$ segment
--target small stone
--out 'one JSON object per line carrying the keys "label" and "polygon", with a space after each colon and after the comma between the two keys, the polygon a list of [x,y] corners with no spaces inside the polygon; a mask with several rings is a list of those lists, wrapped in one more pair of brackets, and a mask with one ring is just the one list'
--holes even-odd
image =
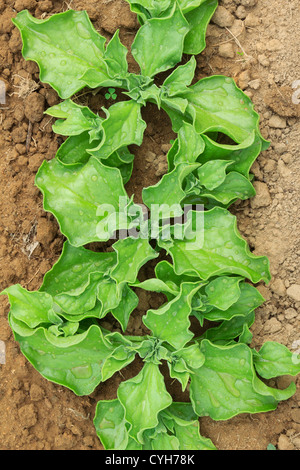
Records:
{"label": "small stone", "polygon": [[231,27],[234,21],[234,17],[225,7],[221,6],[219,6],[216,11],[212,18],[212,22],[217,25],[221,27]]}
{"label": "small stone", "polygon": [[278,442],[278,450],[294,450],[294,447],[290,440],[285,434],[281,434],[279,437]]}
{"label": "small stone", "polygon": [[259,25],[260,23],[260,19],[251,12],[247,15],[247,16],[245,20],[245,26],[248,27],[255,27]]}
{"label": "small stone", "polygon": [[260,79],[257,79],[249,81],[248,86],[253,89],[256,90],[260,88],[261,84],[261,83]]}
{"label": "small stone", "polygon": [[258,1],[259,0],[241,0],[240,4],[241,2],[241,6],[242,5],[246,7],[252,7],[256,5]]}
{"label": "small stone", "polygon": [[30,397],[32,401],[39,401],[43,399],[45,394],[43,389],[39,386],[36,384],[32,384],[32,385],[30,389]]}
{"label": "small stone", "polygon": [[243,5],[239,5],[235,12],[235,14],[237,17],[237,18],[241,19],[245,19],[247,15],[247,13],[245,7]]}
{"label": "small stone", "polygon": [[162,144],[161,147],[162,151],[166,154],[168,153],[172,146],[171,144]]}
{"label": "small stone", "polygon": [[287,295],[297,302],[300,302],[300,285],[296,284],[292,284],[287,290]]}
{"label": "small stone", "polygon": [[270,63],[269,59],[267,58],[265,54],[259,54],[257,58],[259,63],[263,66],[265,67],[269,67]]}
{"label": "small stone", "polygon": [[234,58],[235,56],[234,48],[232,43],[224,43],[226,44],[221,44],[219,47],[219,55],[224,58]]}
{"label": "small stone", "polygon": [[256,191],[256,196],[251,199],[250,203],[252,208],[255,209],[262,207],[265,207],[271,204],[272,200],[271,199],[268,187],[265,183],[257,181],[255,182],[254,183],[254,187]]}
{"label": "small stone", "polygon": [[25,405],[20,408],[19,407],[18,413],[21,425],[25,428],[29,428],[33,426],[37,423],[37,417],[35,409],[33,404],[28,404],[30,405]]}
{"label": "small stone", "polygon": [[152,163],[153,163],[156,158],[156,154],[150,151],[149,151],[145,154],[145,158],[147,162]]}
{"label": "small stone", "polygon": [[25,103],[25,115],[28,120],[33,123],[35,122],[39,122],[43,119],[44,115],[45,99],[40,93],[34,92],[33,92],[26,98]]}
{"label": "small stone", "polygon": [[271,287],[272,291],[276,294],[280,296],[282,296],[286,295],[286,289],[284,283],[281,279],[276,279],[272,282]]}
{"label": "small stone", "polygon": [[282,326],[280,322],[274,317],[265,322],[265,324],[264,328],[266,332],[271,333],[275,333],[281,330]]}
{"label": "small stone", "polygon": [[19,127],[14,128],[11,134],[13,142],[16,143],[22,143],[26,141],[27,136],[27,132],[24,128],[24,127],[21,126]]}
{"label": "small stone", "polygon": [[296,408],[291,410],[291,416],[293,421],[295,421],[295,422],[300,424],[300,408]]}
{"label": "small stone", "polygon": [[269,127],[274,128],[280,129],[284,129],[288,126],[287,125],[286,119],[283,118],[277,115],[273,115],[268,122]]}
{"label": "small stone", "polygon": [[278,162],[278,170],[280,174],[284,177],[287,177],[291,175],[292,174],[290,169],[288,168],[287,167],[282,159],[281,158]]}
{"label": "small stone", "polygon": [[277,154],[281,155],[285,152],[287,148],[286,144],[282,143],[284,142],[279,142],[274,145],[274,149]]}
{"label": "small stone", "polygon": [[294,318],[298,315],[296,310],[295,309],[290,307],[291,308],[286,309],[284,313],[286,319],[290,320]]}

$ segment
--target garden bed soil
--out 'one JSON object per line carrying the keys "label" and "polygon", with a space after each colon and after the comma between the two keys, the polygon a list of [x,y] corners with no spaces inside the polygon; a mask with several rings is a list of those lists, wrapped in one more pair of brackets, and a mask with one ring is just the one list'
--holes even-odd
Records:
{"label": "garden bed soil", "polygon": [[[268,286],[257,285],[267,302],[257,310],[256,321],[252,328],[253,346],[259,348],[266,341],[277,341],[294,350],[300,347],[300,280],[299,259],[300,163],[299,152],[300,130],[300,105],[296,103],[300,95],[300,63],[299,40],[300,13],[299,0],[223,0],[208,29],[206,50],[197,57],[197,79],[214,74],[230,75],[252,99],[261,117],[261,133],[272,142],[270,148],[261,154],[252,169],[257,195],[252,200],[235,204],[231,209],[237,216],[239,229],[255,254],[269,256],[273,279]],[[39,19],[69,9],[86,10],[97,30],[109,39],[118,28],[121,40],[129,49],[138,27],[136,18],[124,0],[15,0],[0,0],[0,77],[6,84],[7,102],[0,105],[0,148],[0,290],[17,283],[30,290],[38,290],[45,274],[60,256],[64,239],[53,216],[43,210],[42,194],[34,185],[35,174],[44,159],[52,159],[63,139],[52,133],[53,120],[43,114],[44,110],[60,101],[50,86],[40,83],[37,65],[22,58],[20,34],[10,20],[25,7]],[[6,347],[6,363],[0,366],[0,450],[92,450],[102,449],[92,422],[98,399],[114,399],[120,382],[137,374],[142,366],[138,360],[98,387],[90,397],[78,397],[69,390],[43,379],[20,352],[7,322],[9,307],[6,296],[0,296],[0,339]],[[271,443],[281,450],[300,450],[300,378],[282,377],[270,382],[274,387],[285,388],[293,379],[298,386],[296,395],[286,402],[281,402],[276,411],[257,415],[244,414],[224,422],[215,422],[208,417],[200,419],[201,434],[211,439],[219,450],[264,450]],[[141,188],[157,183],[167,168],[165,155],[174,136],[168,117],[154,106],[148,105],[142,112],[147,124],[144,141],[141,147],[132,147],[135,157],[133,176],[126,188],[141,203]],[[127,334],[144,334],[141,316],[150,308],[157,308],[163,301],[162,297],[139,291],[140,303],[130,321]],[[106,101],[104,91],[95,96],[84,91],[76,95],[76,103],[89,105],[95,112],[113,103]],[[168,390],[176,400],[189,400],[177,385],[167,380]],[[117,326],[108,316],[104,326],[114,330]],[[137,71],[137,66],[129,54],[130,71]],[[149,264],[142,273],[146,277],[153,267]]]}

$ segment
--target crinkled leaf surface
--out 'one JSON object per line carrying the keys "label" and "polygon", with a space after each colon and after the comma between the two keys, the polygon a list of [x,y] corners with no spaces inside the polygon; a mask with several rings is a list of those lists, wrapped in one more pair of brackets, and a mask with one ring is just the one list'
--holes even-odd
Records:
{"label": "crinkled leaf surface", "polygon": [[11,315],[10,323],[22,352],[29,361],[42,376],[51,381],[64,386],[72,390],[76,395],[89,395],[101,381],[102,375],[102,364],[113,348],[103,337],[101,330],[98,326],[93,325],[85,332],[69,337],[56,337],[44,328],[40,327],[34,330],[28,328],[20,327],[15,319]]}
{"label": "crinkled leaf surface", "polygon": [[94,420],[94,425],[98,436],[105,450],[125,450],[128,443],[128,433],[126,425],[124,409],[118,399],[108,401],[104,400],[98,402],[96,408]]}
{"label": "crinkled leaf surface", "polygon": [[259,115],[254,111],[252,102],[236,85],[233,79],[223,76],[212,76],[199,81],[185,92],[181,94],[181,97],[188,100],[189,104],[188,110],[195,124],[196,131],[200,133],[206,133],[214,131],[221,132],[228,136],[236,142],[241,143],[255,133],[259,133]]}
{"label": "crinkled leaf surface", "polygon": [[[158,215],[162,219],[179,216],[183,213],[180,205],[185,196],[185,192],[182,188],[182,183],[187,176],[198,168],[199,164],[183,164],[178,165],[174,170],[169,173],[165,174],[162,178],[156,185],[144,188],[142,193],[143,201],[148,208],[155,205],[160,210]],[[166,201],[165,205],[162,201]]]}
{"label": "crinkled leaf surface", "polygon": [[[166,250],[171,255],[174,262],[175,270],[176,274],[188,274],[192,276],[198,275],[201,279],[206,280],[210,277],[223,274],[234,274],[246,277],[255,283],[261,280],[269,282],[270,278],[269,265],[268,259],[263,256],[256,256],[252,254],[246,242],[238,232],[236,218],[226,210],[217,207],[209,211],[204,212],[204,226],[198,228],[198,231],[202,231],[203,237],[193,239],[189,234],[190,240],[185,240],[175,239],[171,242],[159,240],[159,245]],[[194,226],[194,233],[197,234],[197,228]],[[193,218],[197,213],[193,212]]]}
{"label": "crinkled leaf surface", "polygon": [[[128,199],[123,183],[120,170],[106,167],[94,157],[91,157],[85,166],[76,171],[67,168],[55,159],[49,162],[44,162],[37,173],[36,184],[43,193],[44,197],[44,209],[54,214],[58,221],[62,232],[74,246],[81,246],[93,241],[106,241],[118,227],[118,219],[116,225],[114,219],[119,210],[119,198]],[[113,217],[113,222],[109,223],[109,216]]]}
{"label": "crinkled leaf surface", "polygon": [[172,404],[172,398],[166,390],[164,379],[159,369],[158,365],[148,362],[144,366],[141,372],[135,377],[120,384],[118,391],[118,398],[125,410],[125,418],[131,426],[130,431],[130,435],[136,440],[142,444],[144,443],[143,436],[144,431],[156,427],[158,423],[158,413]]}
{"label": "crinkled leaf surface", "polygon": [[175,5],[168,17],[151,19],[144,24],[138,31],[132,46],[132,54],[139,65],[141,70],[141,74],[147,76],[152,77],[157,74],[171,68],[177,64],[181,59],[183,51],[184,39],[189,30],[188,24],[179,8]]}
{"label": "crinkled leaf surface", "polygon": [[300,373],[300,353],[290,351],[285,345],[270,341],[263,344],[263,345],[257,354],[254,354],[254,365],[259,375],[264,378],[268,379],[284,375],[289,375],[294,376]]}
{"label": "crinkled leaf surface", "polygon": [[117,252],[118,262],[117,266],[111,271],[111,276],[117,283],[124,282],[124,281],[132,284],[136,281],[138,273],[142,265],[148,261],[157,258],[158,254],[150,245],[147,239],[127,237],[129,238],[118,240],[113,246],[116,252]]}
{"label": "crinkled leaf surface", "polygon": [[88,69],[95,68],[101,75],[103,86],[113,86],[114,82],[110,78],[103,57],[105,49],[105,38],[98,34],[90,21],[86,11],[76,11],[70,10],[52,16],[44,20],[33,18],[26,9],[19,13],[13,22],[20,30],[23,42],[23,55],[25,59],[33,60],[39,65],[41,82],[50,84],[58,93],[61,98],[66,99],[84,87],[85,83],[81,78]]}
{"label": "crinkled leaf surface", "polygon": [[199,1],[200,0],[192,2],[185,2],[187,4],[184,10],[185,12],[185,17],[190,25],[190,30],[185,38],[184,49],[184,54],[199,54],[205,49],[206,43],[206,35],[207,27],[218,5],[218,0],[213,0]]}
{"label": "crinkled leaf surface", "polygon": [[111,106],[107,112],[107,118],[102,122],[103,138],[99,145],[93,149],[87,151],[99,159],[106,159],[116,151],[131,144],[141,145],[146,124],[141,115],[141,105],[132,100],[128,101],[120,102]]}
{"label": "crinkled leaf surface", "polygon": [[195,412],[200,416],[209,416],[215,420],[225,420],[241,413],[253,413],[264,412],[276,409],[279,400],[288,399],[294,392],[294,384],[286,390],[276,390],[269,387],[262,383],[256,375],[254,370],[252,353],[248,346],[241,344],[226,347],[216,346],[212,344],[207,340],[203,340],[201,344],[201,350],[205,356],[205,363],[191,376],[190,395]]}
{"label": "crinkled leaf surface", "polygon": [[191,304],[193,296],[198,291],[202,284],[188,283],[182,283],[180,292],[177,297],[157,310],[149,310],[143,319],[143,323],[150,329],[155,337],[167,342],[176,349],[182,348],[186,343],[192,339],[193,335],[189,329],[190,325],[189,316],[192,310]]}
{"label": "crinkled leaf surface", "polygon": [[88,107],[78,105],[69,99],[47,109],[46,114],[54,117],[59,118],[53,126],[53,130],[55,133],[67,136],[75,136],[91,130],[100,130],[100,126],[102,119],[91,111]]}

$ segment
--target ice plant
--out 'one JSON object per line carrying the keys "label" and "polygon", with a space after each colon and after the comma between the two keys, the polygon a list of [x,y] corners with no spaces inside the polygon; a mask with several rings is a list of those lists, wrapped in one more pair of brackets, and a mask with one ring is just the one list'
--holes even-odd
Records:
{"label": "ice plant", "polygon": [[[121,42],[117,31],[108,43],[94,28],[86,13],[70,10],[43,20],[34,19],[27,11],[20,12],[14,20],[22,35],[24,57],[38,63],[41,81],[51,85],[62,99],[61,103],[47,110],[47,114],[57,118],[52,130],[67,137],[54,158],[43,163],[36,176],[36,184],[44,195],[44,209],[54,214],[66,239],[60,259],[46,275],[39,290],[31,293],[18,284],[4,289],[11,305],[9,321],[22,352],[43,377],[70,389],[79,396],[86,395],[139,357],[144,364],[137,376],[121,383],[115,400],[98,402],[94,419],[95,429],[105,449],[136,450],[194,450],[215,449],[214,444],[200,434],[198,417],[209,416],[215,420],[226,420],[240,413],[256,413],[274,410],[280,401],[290,398],[295,392],[294,382],[284,391],[266,385],[266,380],[281,375],[297,375],[300,371],[300,359],[283,345],[268,341],[258,350],[251,347],[255,310],[265,301],[253,284],[270,281],[269,260],[264,256],[254,256],[239,233],[236,218],[227,210],[234,201],[247,199],[255,195],[250,168],[260,152],[269,146],[259,132],[259,118],[250,100],[229,77],[217,76],[205,78],[193,84],[196,66],[194,55],[181,65],[183,54],[199,54],[205,46],[206,27],[217,6],[217,0],[129,0],[131,10],[137,13],[141,25],[133,42],[131,52],[140,68],[139,75],[128,72],[127,50]],[[129,198],[124,185],[131,179],[134,157],[129,150],[130,144],[141,145],[146,125],[140,112],[149,101],[166,111],[177,135],[167,156],[168,171],[157,184],[143,189],[143,201],[150,213],[150,220],[144,220],[133,198]],[[72,101],[71,97],[85,86],[91,89],[108,88],[108,97],[116,98],[115,88],[123,89],[124,100],[113,104],[102,117]],[[126,333],[130,316],[139,303],[137,293],[140,289],[165,294],[166,301],[160,308],[147,310],[142,320],[149,333],[144,336],[131,336]],[[164,361],[171,377],[179,381],[183,390],[189,389],[190,403],[174,403],[159,367]],[[139,272],[147,262],[156,260],[159,254],[168,254],[171,260],[156,262],[155,277],[140,281]],[[127,235],[118,239],[109,251],[93,252],[85,246],[92,242],[106,242],[124,230]],[[119,323],[123,334],[103,328],[100,321],[111,313]],[[191,317],[203,327],[208,320],[212,326],[199,335],[192,333]],[[181,217],[187,204],[193,207],[187,221],[171,221],[171,217]],[[171,70],[160,87],[155,82],[156,74]],[[154,209],[159,206],[158,213],[153,232]],[[221,134],[230,143],[222,143]]]}

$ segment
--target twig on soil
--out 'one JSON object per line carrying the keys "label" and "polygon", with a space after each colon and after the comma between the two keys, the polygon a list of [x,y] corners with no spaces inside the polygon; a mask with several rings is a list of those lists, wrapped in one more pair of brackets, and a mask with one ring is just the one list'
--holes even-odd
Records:
{"label": "twig on soil", "polygon": [[33,122],[29,121],[28,126],[28,130],[26,140],[26,154],[28,154],[29,153],[30,145],[32,138],[32,123]]}
{"label": "twig on soil", "polygon": [[38,269],[34,275],[25,285],[27,288],[28,286],[37,275],[39,273],[40,269],[39,267]]}
{"label": "twig on soil", "polygon": [[90,413],[87,414],[87,416],[85,416],[81,413],[76,410],[75,410],[72,408],[67,408],[67,410],[72,412],[77,418],[80,418],[84,420],[88,420],[90,417]]}
{"label": "twig on soil", "polygon": [[233,34],[231,30],[227,27],[224,28],[231,34],[231,35],[238,46],[246,57],[253,58],[249,55],[248,55],[242,46],[237,36]]}

